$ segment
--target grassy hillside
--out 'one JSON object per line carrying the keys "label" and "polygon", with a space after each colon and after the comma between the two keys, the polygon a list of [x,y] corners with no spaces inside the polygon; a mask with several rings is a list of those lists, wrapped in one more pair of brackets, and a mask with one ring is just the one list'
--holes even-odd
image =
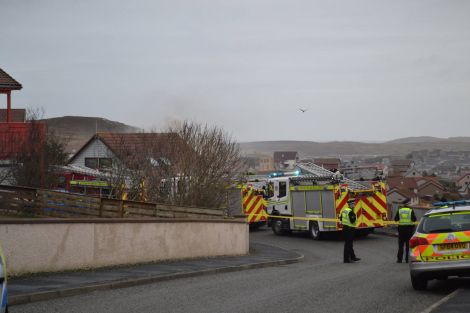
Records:
{"label": "grassy hillside", "polygon": [[66,140],[67,144],[67,152],[72,153],[76,151],[88,140],[94,135],[96,131],[101,132],[139,132],[138,128],[114,121],[111,121],[103,118],[95,117],[69,116],[65,116],[63,117],[44,119],[43,121],[47,124],[48,128]]}

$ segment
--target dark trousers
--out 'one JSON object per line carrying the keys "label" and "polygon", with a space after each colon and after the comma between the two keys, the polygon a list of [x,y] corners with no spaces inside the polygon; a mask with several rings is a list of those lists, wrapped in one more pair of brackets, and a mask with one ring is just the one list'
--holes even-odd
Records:
{"label": "dark trousers", "polygon": [[354,228],[347,226],[343,226],[344,246],[344,254],[343,252],[344,261],[347,262],[352,260],[356,258],[353,248],[353,242],[354,238],[355,228]]}
{"label": "dark trousers", "polygon": [[405,261],[408,262],[409,258],[409,241],[411,238],[413,234],[414,230],[414,225],[409,225],[411,226],[398,226],[398,246],[397,261],[402,261],[403,259],[403,250],[405,244]]}

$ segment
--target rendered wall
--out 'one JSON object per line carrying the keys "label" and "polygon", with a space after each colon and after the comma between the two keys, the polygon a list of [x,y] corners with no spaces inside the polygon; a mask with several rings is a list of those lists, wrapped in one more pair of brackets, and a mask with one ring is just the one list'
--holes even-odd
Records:
{"label": "rendered wall", "polygon": [[48,272],[82,269],[168,260],[229,255],[240,255],[247,254],[249,249],[248,226],[244,221],[226,220],[174,220],[170,219],[158,220],[122,220],[102,219],[91,222],[85,222],[81,220],[33,220],[25,220],[0,222],[0,239],[6,259],[9,275],[19,275],[27,273]]}

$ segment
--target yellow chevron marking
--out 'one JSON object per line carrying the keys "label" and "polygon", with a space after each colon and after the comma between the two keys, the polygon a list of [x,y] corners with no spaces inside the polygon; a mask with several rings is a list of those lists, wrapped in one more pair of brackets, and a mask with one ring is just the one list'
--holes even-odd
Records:
{"label": "yellow chevron marking", "polygon": [[[249,215],[249,221],[251,221],[255,215],[255,214],[259,208],[260,208],[262,204],[262,200],[260,200],[256,206],[251,206],[251,211]],[[262,214],[256,214],[255,222],[259,221],[261,218]],[[255,199],[255,200],[259,198],[257,197],[261,197],[261,196],[257,196]],[[254,201],[253,202],[254,204]]]}
{"label": "yellow chevron marking", "polygon": [[[377,223],[383,226],[384,224],[381,216],[378,216],[376,212],[374,212],[366,203],[362,203],[364,204],[362,208],[374,219],[371,222],[372,226],[375,223]],[[373,201],[371,204],[374,205]],[[366,217],[363,218],[367,219]],[[371,200],[370,198],[369,201]]]}

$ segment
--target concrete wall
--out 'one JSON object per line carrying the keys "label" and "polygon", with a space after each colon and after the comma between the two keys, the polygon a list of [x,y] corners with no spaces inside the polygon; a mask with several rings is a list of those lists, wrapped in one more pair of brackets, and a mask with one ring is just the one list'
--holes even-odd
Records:
{"label": "concrete wall", "polygon": [[248,225],[242,220],[190,220],[172,219],[148,220],[124,219],[68,220],[34,219],[29,220],[22,219],[18,220],[0,221],[0,238],[10,275],[18,275],[27,273],[60,271],[159,261],[177,259],[247,254],[249,249]]}

